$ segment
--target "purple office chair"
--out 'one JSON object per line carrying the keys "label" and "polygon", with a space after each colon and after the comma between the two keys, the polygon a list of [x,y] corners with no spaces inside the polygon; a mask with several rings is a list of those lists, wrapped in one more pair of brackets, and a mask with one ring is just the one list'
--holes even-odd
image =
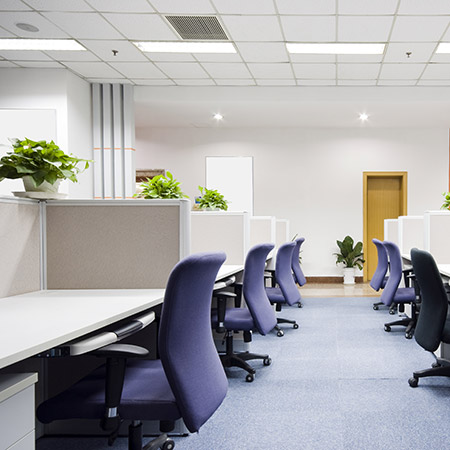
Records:
{"label": "purple office chair", "polygon": [[[386,249],[383,244],[380,240],[374,238],[372,241],[376,247],[377,250],[378,260],[377,266],[375,271],[370,282],[370,286],[377,292],[385,287],[388,277],[386,276],[388,269],[389,264],[388,259],[388,254]],[[373,309],[378,310],[380,305],[384,304],[382,301],[373,303]]]}
{"label": "purple office chair", "polygon": [[[270,302],[275,305],[278,312],[282,310],[282,305],[286,304],[290,306],[296,304],[301,308],[301,297],[298,289],[294,281],[292,273],[292,261],[294,248],[296,247],[296,242],[288,242],[281,245],[278,249],[276,257],[275,270],[275,280],[278,286],[274,287],[266,287],[266,292]],[[277,318],[277,323],[288,323],[292,324],[295,330],[299,327],[295,320],[291,320],[282,318]],[[283,334],[279,333],[277,334],[280,336]]]}
{"label": "purple office chair", "polygon": [[255,359],[262,359],[264,365],[271,365],[271,360],[268,354],[264,355],[247,352],[235,353],[233,349],[233,335],[235,331],[244,331],[244,342],[250,342],[252,330],[257,330],[261,335],[265,335],[277,327],[277,320],[273,309],[266,295],[264,284],[264,270],[267,256],[273,248],[273,244],[259,244],[250,249],[245,260],[243,282],[243,294],[247,308],[226,308],[226,299],[230,297],[225,291],[223,297],[220,292],[213,295],[218,298],[218,309],[213,311],[212,322],[215,329],[219,332],[226,332],[226,353],[221,355],[222,364],[226,367],[239,367],[247,371],[246,381],[251,383],[254,379],[256,371],[247,361]]}
{"label": "purple office chair", "polygon": [[[304,275],[300,265],[300,250],[302,245],[306,238],[303,237],[295,239],[296,246],[294,248],[292,255],[292,269],[294,280],[300,287],[306,284],[307,281]],[[302,307],[302,303],[300,301],[297,306]]]}
{"label": "purple office chair", "polygon": [[[219,269],[226,257],[224,253],[202,253],[189,256],[178,263],[171,272],[166,288],[158,337],[160,360],[129,360],[126,367],[122,394],[118,396],[117,403],[109,403],[110,387],[116,391],[117,383],[112,386],[108,383],[114,378],[113,371],[106,372],[104,365],[63,393],[41,404],[37,411],[38,418],[43,424],[62,419],[82,418],[87,419],[102,419],[103,429],[108,428],[108,422],[118,429],[112,431],[117,433],[121,419],[132,421],[129,430],[129,450],[142,450],[142,420],[160,420],[161,431],[172,431],[175,420],[182,418],[189,431],[196,432],[210,417],[220,405],[225,397],[228,385],[226,376],[212,338],[210,314],[213,285]],[[160,449],[168,450],[174,448],[174,442],[164,434],[145,446],[145,450]],[[105,418],[105,377],[107,377],[106,390],[106,402],[109,408],[118,407],[118,415],[115,424]],[[123,345],[110,350],[118,350],[119,357],[126,358],[128,353],[120,354],[120,347],[136,347]],[[108,346],[104,350],[107,355]]]}
{"label": "purple office chair", "polygon": [[402,267],[402,261],[399,248],[395,243],[388,241],[384,241],[383,244],[387,250],[389,261],[389,267],[390,273],[384,289],[379,300],[386,306],[390,306],[394,303],[398,305],[401,311],[405,304],[411,304],[412,310],[412,318],[407,317],[393,322],[387,323],[384,326],[385,331],[390,332],[392,326],[400,325],[406,327],[405,336],[407,339],[411,339],[414,333],[417,313],[416,308],[416,293],[414,288],[410,287],[398,288],[403,274]]}

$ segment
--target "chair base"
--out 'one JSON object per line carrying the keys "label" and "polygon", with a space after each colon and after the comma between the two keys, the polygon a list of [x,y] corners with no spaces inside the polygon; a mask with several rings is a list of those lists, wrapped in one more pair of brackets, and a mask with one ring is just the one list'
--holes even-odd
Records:
{"label": "chair base", "polygon": [[[299,326],[295,320],[286,319],[282,318],[277,318],[277,324],[287,323],[288,324],[292,324],[294,329],[298,329],[299,327]],[[275,328],[277,328],[276,326]]]}
{"label": "chair base", "polygon": [[256,354],[248,352],[240,352],[242,353],[237,353],[220,355],[220,358],[224,367],[238,367],[243,369],[248,372],[246,379],[247,382],[251,382],[255,379],[256,370],[246,361],[252,360],[259,359],[263,360],[263,365],[270,365],[272,361],[269,355]]}
{"label": "chair base", "polygon": [[419,378],[422,378],[436,376],[441,376],[450,377],[450,361],[438,358],[437,357],[437,362],[433,364],[431,368],[418,371],[413,373],[413,377],[408,380],[409,385],[412,387],[417,387],[418,385]]}
{"label": "chair base", "polygon": [[175,446],[174,441],[165,434],[159,436],[149,442],[142,448],[142,423],[139,421],[134,421],[129,425],[128,446],[128,450],[173,450]]}
{"label": "chair base", "polygon": [[405,337],[408,339],[412,339],[414,332],[416,323],[416,319],[414,316],[413,318],[405,317],[405,318],[395,321],[387,323],[384,324],[384,329],[386,332],[390,332],[392,326],[405,326],[406,328],[405,333]]}

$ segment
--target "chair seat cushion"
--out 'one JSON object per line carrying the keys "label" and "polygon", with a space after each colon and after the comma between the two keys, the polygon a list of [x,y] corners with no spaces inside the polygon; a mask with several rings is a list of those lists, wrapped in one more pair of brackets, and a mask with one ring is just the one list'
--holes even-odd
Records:
{"label": "chair seat cushion", "polygon": [[[121,403],[119,409],[119,413],[124,420],[176,420],[182,416],[176,404],[175,399],[167,380],[160,360],[133,360],[127,364],[126,374]],[[48,423],[54,420],[81,418],[90,419],[101,419],[104,415],[105,409],[104,405],[105,397],[105,365],[101,367],[59,395],[47,401],[38,409],[37,414],[39,420],[44,423]]]}
{"label": "chair seat cushion", "polygon": [[415,292],[414,288],[398,288],[395,294],[393,301],[399,303],[408,303],[415,300]]}
{"label": "chair seat cushion", "polygon": [[271,303],[286,303],[286,300],[280,288],[278,287],[266,287],[266,293]]}
{"label": "chair seat cushion", "polygon": [[[251,315],[250,311],[246,308],[227,308],[225,316],[224,325],[227,330],[246,331],[250,331],[255,328],[255,324]],[[213,328],[216,328],[218,324],[217,314],[217,310],[212,310],[212,324]]]}
{"label": "chair seat cushion", "polygon": [[441,340],[445,343],[450,344],[450,315],[448,315],[446,320],[442,334]]}

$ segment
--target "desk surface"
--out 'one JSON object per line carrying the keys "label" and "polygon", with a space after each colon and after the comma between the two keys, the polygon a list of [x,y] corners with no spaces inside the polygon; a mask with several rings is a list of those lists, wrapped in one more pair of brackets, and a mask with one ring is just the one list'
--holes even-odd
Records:
{"label": "desk surface", "polygon": [[241,265],[229,265],[225,264],[221,266],[221,267],[216,278],[217,281],[228,277],[234,275],[243,270],[243,266]]}
{"label": "desk surface", "polygon": [[0,369],[51,348],[73,340],[125,318],[146,310],[161,303],[164,295],[164,289],[142,289],[138,290],[44,290],[0,299]]}

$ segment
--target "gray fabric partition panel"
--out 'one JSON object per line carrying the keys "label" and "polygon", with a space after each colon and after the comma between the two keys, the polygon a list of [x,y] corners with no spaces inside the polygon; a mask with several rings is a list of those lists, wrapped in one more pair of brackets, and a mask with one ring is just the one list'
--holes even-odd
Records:
{"label": "gray fabric partition panel", "polygon": [[118,205],[96,206],[76,205],[63,206],[48,204],[46,210],[46,269],[48,289],[117,289],[164,288],[171,269],[180,258],[180,211],[179,206],[138,206]]}
{"label": "gray fabric partition panel", "polygon": [[40,207],[38,202],[0,199],[0,247],[1,251],[0,266],[0,297],[4,297],[34,291],[40,289],[40,217]]}

